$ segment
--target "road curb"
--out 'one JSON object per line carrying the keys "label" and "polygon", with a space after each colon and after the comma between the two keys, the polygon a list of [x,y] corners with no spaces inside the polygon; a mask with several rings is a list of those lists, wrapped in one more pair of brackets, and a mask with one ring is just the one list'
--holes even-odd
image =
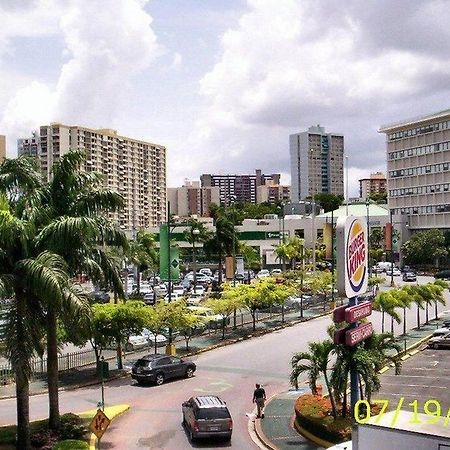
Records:
{"label": "road curb", "polygon": [[327,448],[336,445],[316,436],[298,424],[298,422],[294,417],[294,419],[293,423],[296,430],[304,437],[309,441],[321,447]]}
{"label": "road curb", "polygon": [[[258,439],[265,447],[266,449],[273,450],[279,450],[267,437],[263,431],[261,425],[261,419],[257,419],[256,416],[257,412],[257,408],[255,407],[252,413],[254,420],[250,416],[248,421],[253,423],[253,428]],[[281,393],[273,394],[266,402],[266,406],[275,398]]]}

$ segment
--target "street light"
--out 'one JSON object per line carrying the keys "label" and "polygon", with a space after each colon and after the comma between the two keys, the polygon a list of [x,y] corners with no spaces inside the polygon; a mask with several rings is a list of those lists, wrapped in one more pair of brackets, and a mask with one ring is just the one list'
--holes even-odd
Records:
{"label": "street light", "polygon": [[371,272],[370,253],[370,215],[369,217],[370,212],[369,209],[370,205],[370,201],[369,197],[366,197],[367,226],[368,246],[368,260],[367,258],[368,264],[368,273],[369,277],[371,276]]}
{"label": "street light", "polygon": [[194,293],[196,292],[197,278],[196,256],[195,247],[195,243],[196,237],[200,235],[200,230],[197,228],[193,228],[192,231],[192,235],[193,255],[193,283]]}
{"label": "street light", "polygon": [[[314,197],[316,193],[315,185],[313,182],[311,191],[312,203],[311,201],[312,209],[312,259],[313,271],[317,270],[316,269],[316,261],[315,246],[316,240],[315,219],[315,199]],[[311,159],[311,166],[312,164],[312,156],[314,152],[313,148],[310,149]]]}
{"label": "street light", "polygon": [[346,169],[346,214],[348,217],[348,212],[349,194],[349,190],[348,186],[349,182],[349,178],[348,174],[349,164],[348,155],[345,155]]}

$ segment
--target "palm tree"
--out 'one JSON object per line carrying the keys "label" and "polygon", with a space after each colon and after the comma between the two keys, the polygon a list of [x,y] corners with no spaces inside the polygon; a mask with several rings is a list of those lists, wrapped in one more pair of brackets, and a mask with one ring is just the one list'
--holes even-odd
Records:
{"label": "palm tree", "polygon": [[443,293],[444,289],[449,289],[449,284],[446,282],[442,280],[435,280],[434,283],[430,284],[430,288],[431,288],[434,294],[433,302],[435,307],[435,320],[439,319],[438,318],[438,303],[445,305],[445,299]]}
{"label": "palm tree", "polygon": [[393,296],[392,291],[382,292],[377,295],[373,303],[373,309],[382,312],[382,333],[384,333],[385,326],[384,325],[385,313],[391,317],[391,324],[394,319],[398,323],[400,323],[400,317],[395,310],[397,303],[396,298]]}
{"label": "palm tree", "polygon": [[298,377],[305,372],[308,374],[308,381],[313,395],[317,395],[317,379],[321,373],[324,377],[325,383],[328,391],[332,408],[333,417],[337,418],[337,413],[334,395],[332,389],[328,375],[328,366],[331,354],[334,349],[334,345],[329,339],[322,342],[308,342],[309,352],[302,352],[294,354],[291,360],[291,365],[292,369],[290,377],[291,384],[296,387],[298,386]]}
{"label": "palm tree", "polygon": [[406,312],[407,308],[409,308],[411,304],[411,298],[410,294],[407,290],[408,286],[403,286],[403,287],[394,291],[391,291],[395,297],[398,306],[402,307],[403,311],[403,335],[406,335],[407,331],[407,319]]}

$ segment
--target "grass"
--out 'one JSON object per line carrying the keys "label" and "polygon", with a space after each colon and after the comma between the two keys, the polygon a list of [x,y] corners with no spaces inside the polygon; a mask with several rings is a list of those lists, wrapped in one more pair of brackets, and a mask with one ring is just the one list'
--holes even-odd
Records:
{"label": "grass", "polygon": [[[14,445],[16,440],[16,429],[17,429],[16,425],[10,425],[8,426],[0,427],[0,446],[7,445]],[[35,421],[30,423],[31,434],[35,433],[47,428],[48,422],[47,418],[46,420]]]}
{"label": "grass", "polygon": [[57,443],[53,448],[53,450],[89,450],[89,445],[87,442],[79,440],[65,440]]}

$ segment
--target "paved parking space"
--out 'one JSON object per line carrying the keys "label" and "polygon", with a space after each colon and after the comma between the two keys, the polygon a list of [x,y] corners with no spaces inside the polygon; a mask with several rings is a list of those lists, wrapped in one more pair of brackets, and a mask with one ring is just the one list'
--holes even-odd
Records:
{"label": "paved parking space", "polygon": [[374,395],[372,399],[384,399],[389,401],[389,410],[395,410],[402,396],[404,399],[403,404],[401,409],[412,411],[412,406],[407,405],[415,400],[418,400],[418,408],[419,412],[423,412],[423,406],[428,399],[435,399],[441,404],[441,416],[445,417],[450,410],[450,350],[442,350],[424,349],[403,362],[401,374],[395,375],[394,370],[390,369],[381,376],[381,382],[382,386],[379,392]]}

